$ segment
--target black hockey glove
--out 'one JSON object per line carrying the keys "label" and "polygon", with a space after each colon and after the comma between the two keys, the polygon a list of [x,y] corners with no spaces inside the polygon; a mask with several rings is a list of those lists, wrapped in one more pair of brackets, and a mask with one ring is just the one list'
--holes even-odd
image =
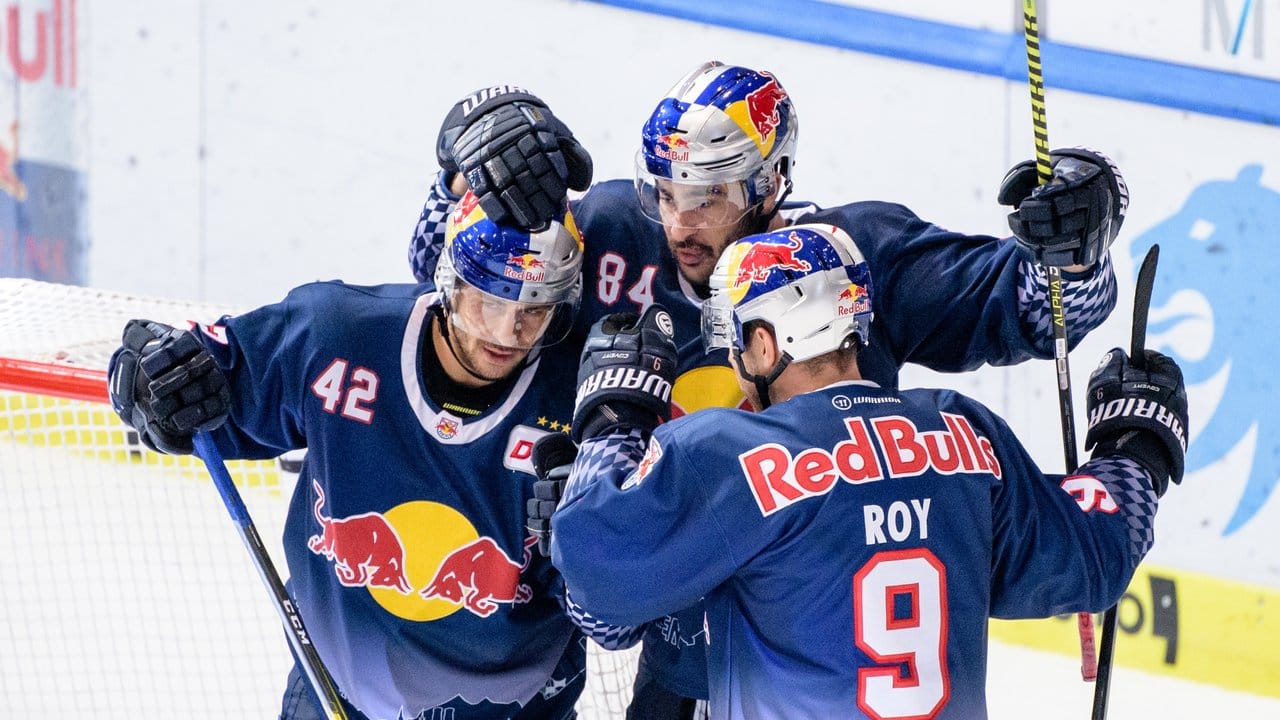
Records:
{"label": "black hockey glove", "polygon": [[110,398],[114,409],[124,422],[138,431],[141,441],[151,449],[170,454],[190,454],[193,450],[192,437],[196,432],[211,430],[221,425],[230,411],[231,397],[226,379],[212,357],[191,332],[148,320],[130,320],[124,328],[122,345],[112,356],[108,369]]}
{"label": "black hockey glove", "polygon": [[639,428],[647,432],[670,418],[671,389],[676,377],[677,357],[671,317],[663,307],[653,303],[641,317],[633,313],[608,314],[593,325],[581,355],[575,410],[572,422],[572,438],[578,443],[622,427]]}
{"label": "black hockey glove", "polygon": [[1016,208],[1008,217],[1010,227],[1022,252],[1027,259],[1046,266],[1092,265],[1098,261],[1117,236],[1127,210],[1128,200],[1127,185],[1113,162],[1102,153],[1082,148],[1057,149],[1051,153],[1053,179],[1047,184],[1039,187],[1035,161],[1024,161],[1010,170],[1002,182],[998,196],[998,203]]}
{"label": "black hockey glove", "polygon": [[532,449],[532,460],[537,478],[533,486],[534,496],[527,501],[527,530],[538,539],[537,548],[542,555],[550,557],[551,518],[559,503],[577,453],[577,447],[566,434],[555,433],[540,437]]}
{"label": "black hockey glove", "polygon": [[1092,451],[1092,457],[1123,455],[1143,465],[1152,476],[1154,489],[1159,497],[1166,491],[1169,480],[1179,484],[1183,478],[1188,420],[1188,405],[1182,371],[1171,358],[1152,350],[1145,350],[1145,367],[1138,369],[1122,349],[1114,348],[1104,356],[1090,378],[1087,391],[1088,430],[1085,440],[1085,448]]}
{"label": "black hockey glove", "polygon": [[497,224],[516,225],[525,229],[541,229],[561,211],[566,201],[567,189],[586,190],[590,184],[593,170],[591,158],[566,125],[553,115],[546,103],[521,88],[507,85],[481,89],[459,101],[446,116],[437,140],[437,156],[442,170],[463,175],[489,218]]}

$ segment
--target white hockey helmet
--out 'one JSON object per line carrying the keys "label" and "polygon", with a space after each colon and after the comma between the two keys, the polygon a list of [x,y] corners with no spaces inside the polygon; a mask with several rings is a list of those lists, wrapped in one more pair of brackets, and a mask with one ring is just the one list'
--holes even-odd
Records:
{"label": "white hockey helmet", "polygon": [[848,233],[833,225],[804,224],[743,238],[727,246],[710,278],[711,297],[703,303],[703,337],[708,351],[719,348],[743,351],[743,325],[754,320],[766,321],[772,328],[787,362],[801,362],[838,349],[869,344],[872,317],[872,281],[866,260]]}
{"label": "white hockey helmet", "polygon": [[[773,75],[711,60],[681,79],[655,109],[642,130],[642,144],[636,158],[636,187],[644,213],[664,225],[706,226],[731,224],[768,198],[777,196],[782,185],[789,184],[798,133],[798,117],[789,95]],[[716,210],[707,216],[708,207]]]}

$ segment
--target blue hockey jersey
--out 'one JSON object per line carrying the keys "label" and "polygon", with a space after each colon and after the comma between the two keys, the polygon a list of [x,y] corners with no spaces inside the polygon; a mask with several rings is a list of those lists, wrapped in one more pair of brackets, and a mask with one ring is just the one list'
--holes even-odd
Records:
{"label": "blue hockey jersey", "polygon": [[[910,361],[940,372],[972,370],[984,364],[1007,365],[1052,355],[1052,334],[1047,279],[1041,268],[1020,258],[1013,242],[989,236],[955,233],[923,220],[903,205],[868,200],[824,210],[803,202],[784,205],[781,214],[790,223],[828,223],[848,231],[867,260],[875,285],[870,346],[858,354],[863,376],[887,388],[897,387],[899,369]],[[709,407],[748,407],[724,351],[704,354],[701,336],[701,299],[679,273],[661,226],[643,215],[632,183],[618,180],[596,184],[572,208],[584,238],[584,285],[577,332],[584,337],[591,324],[608,313],[639,312],[655,301],[672,314],[681,372],[672,388],[673,418]],[[645,636],[646,665],[664,687],[687,697],[707,698],[702,609],[696,605],[653,624]],[[1109,254],[1083,275],[1063,274],[1063,302],[1070,343],[1074,344],[1104,321],[1115,305],[1117,292]],[[409,258],[416,276],[429,279],[443,242],[443,226],[452,198],[439,178],[428,197],[410,245]]]}
{"label": "blue hockey jersey", "polygon": [[712,409],[658,427],[646,447],[637,431],[585,441],[554,520],[552,557],[577,601],[606,622],[635,623],[690,606],[703,597],[709,642],[710,706],[714,718],[926,718],[968,720],[985,717],[987,617],[1022,618],[1104,609],[1117,601],[1152,542],[1156,498],[1144,469],[1123,456],[1095,458],[1070,477],[1042,473],[1002,420],[976,402],[949,390],[891,390],[849,381],[798,396],[760,413]]}
{"label": "blue hockey jersey", "polygon": [[[1014,243],[989,236],[956,233],[927,222],[902,205],[868,200],[824,210],[810,204],[790,203],[780,212],[789,223],[828,223],[848,231],[865,255],[877,288],[872,305],[878,321],[872,325],[871,345],[860,357],[864,376],[886,387],[896,387],[898,369],[911,362],[942,372],[973,370],[984,364],[1001,366],[1053,355],[1047,278],[1042,268],[1019,258]],[[700,333],[701,299],[679,273],[660,225],[644,216],[630,182],[617,180],[597,184],[574,205],[575,216],[584,236],[584,293],[577,324],[580,337],[599,317],[616,312],[641,312],[655,301],[673,314],[682,373],[673,390],[673,410],[676,417],[705,407],[737,407],[744,403],[724,352],[704,354]],[[1109,254],[1105,254],[1097,266],[1082,274],[1063,273],[1063,299],[1069,342],[1073,345],[1102,323],[1115,306],[1117,291]],[[418,280],[430,280],[442,245],[448,208],[457,200],[437,178],[408,247],[410,263]]]}
{"label": "blue hockey jersey", "polygon": [[330,282],[297,287],[284,301],[203,328],[199,336],[228,376],[235,406],[227,423],[213,435],[227,457],[264,458],[306,446],[307,453],[291,503],[283,537],[293,595],[312,640],[345,698],[372,719],[413,718],[444,704],[455,718],[567,717],[584,683],[585,644],[559,603],[553,567],[532,548],[525,526],[525,503],[532,495],[531,444],[542,434],[567,429],[572,410],[571,394],[557,390],[573,384],[577,350],[553,345],[522,371],[505,397],[477,417],[457,415],[436,405],[424,390],[421,366],[435,294],[427,286],[399,285],[359,287]]}
{"label": "blue hockey jersey", "polygon": [[[885,387],[897,387],[897,372],[905,363],[915,363],[943,373],[973,370],[985,364],[1001,366],[1053,355],[1046,282],[1040,268],[1021,259],[1014,243],[986,235],[964,235],[924,221],[903,205],[865,200],[825,210],[809,205],[784,206],[783,215],[791,223],[832,224],[848,232],[866,258],[877,291],[871,296],[877,320],[872,326],[869,348],[858,357],[865,377]],[[660,225],[642,215],[633,185],[622,180],[598,184],[573,207],[584,236],[584,291],[580,325],[585,327],[607,313],[629,311],[640,312],[654,301],[664,306],[674,317],[680,359],[691,367],[702,365],[701,301],[679,273]],[[1070,342],[1076,342],[1102,323],[1116,303],[1115,283],[1108,256],[1090,272],[1064,282],[1063,292]]]}

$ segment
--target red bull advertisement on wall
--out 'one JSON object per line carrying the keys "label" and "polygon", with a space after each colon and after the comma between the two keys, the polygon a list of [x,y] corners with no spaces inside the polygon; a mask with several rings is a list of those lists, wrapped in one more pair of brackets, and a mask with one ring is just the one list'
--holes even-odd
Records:
{"label": "red bull advertisement on wall", "polygon": [[10,2],[0,14],[0,276],[15,276],[82,285],[87,277],[87,240],[84,173],[86,165],[85,93],[79,52],[82,0],[45,0],[38,2]]}

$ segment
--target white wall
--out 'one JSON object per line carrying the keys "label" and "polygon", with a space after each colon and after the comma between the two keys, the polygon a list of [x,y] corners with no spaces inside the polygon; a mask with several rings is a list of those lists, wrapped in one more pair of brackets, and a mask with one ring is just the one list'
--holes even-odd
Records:
{"label": "white wall", "polygon": [[[797,194],[827,203],[879,196],[914,203],[922,213],[959,227],[1000,233],[1004,221],[991,199],[1011,156],[1003,144],[1008,99],[1000,80],[930,70],[863,55],[577,2],[483,0],[460,12],[476,20],[453,19],[422,2],[335,4],[301,1],[197,3],[182,1],[90,6],[89,86],[91,109],[91,285],[259,305],[310,279],[340,277],[365,283],[408,279],[404,250],[435,166],[434,141],[441,119],[457,97],[494,81],[520,83],[547,99],[593,152],[600,178],[630,176],[636,137],[652,106],[681,74],[709,57],[766,68],[778,73],[802,110],[802,152]],[[980,119],[979,127],[957,125],[957,113]]]}

